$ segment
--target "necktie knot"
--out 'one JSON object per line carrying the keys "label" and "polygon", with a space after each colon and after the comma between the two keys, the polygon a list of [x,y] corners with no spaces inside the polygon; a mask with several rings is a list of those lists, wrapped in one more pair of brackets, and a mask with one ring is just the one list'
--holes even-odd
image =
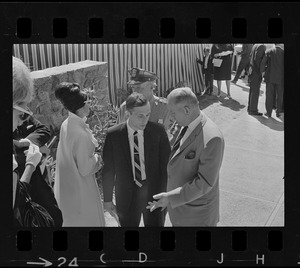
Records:
{"label": "necktie knot", "polygon": [[181,131],[180,136],[183,137],[188,128],[188,126],[185,126]]}
{"label": "necktie knot", "polygon": [[179,141],[182,139],[188,128],[188,126],[185,126],[181,131],[177,138],[176,142],[175,143],[181,142]]}
{"label": "necktie knot", "polygon": [[173,156],[178,149],[180,144],[180,142],[186,132],[188,128],[188,126],[185,126],[181,131],[177,138],[177,140],[176,140],[172,149],[171,155]]}

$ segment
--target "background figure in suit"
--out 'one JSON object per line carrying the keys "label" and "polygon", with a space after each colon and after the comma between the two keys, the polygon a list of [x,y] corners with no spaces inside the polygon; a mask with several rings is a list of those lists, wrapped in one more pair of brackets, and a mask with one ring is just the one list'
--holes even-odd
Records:
{"label": "background figure in suit", "polygon": [[250,80],[250,85],[248,103],[248,108],[247,110],[249,115],[255,115],[260,116],[263,114],[258,111],[258,103],[260,88],[262,80],[262,74],[260,68],[261,62],[263,58],[265,53],[266,47],[264,44],[254,44],[254,45],[251,51],[250,60],[249,74]]}
{"label": "background figure in suit", "polygon": [[[164,227],[164,212],[158,211],[154,214],[150,213],[146,208],[148,202],[156,192],[166,191],[167,177],[167,165],[170,152],[170,147],[168,137],[163,125],[148,121],[150,116],[150,102],[141,94],[133,92],[126,100],[126,108],[129,113],[128,121],[109,128],[106,138],[103,151],[103,158],[104,164],[102,173],[104,198],[104,208],[111,214],[117,213],[121,227],[138,227],[141,218],[142,213],[145,227],[151,226]],[[114,185],[115,187],[115,195],[116,207],[112,202]]]}
{"label": "background figure in suit", "polygon": [[276,106],[276,116],[279,117],[283,114],[283,102],[284,80],[284,44],[275,44],[275,47],[266,50],[265,55],[261,63],[261,72],[265,72],[264,76],[266,84],[266,100],[265,104],[266,110],[266,116],[271,117],[273,107]]}
{"label": "background figure in suit", "polygon": [[250,62],[250,55],[253,45],[254,44],[242,44],[242,51],[237,53],[242,56],[238,66],[234,79],[233,78],[232,83],[236,84],[243,70],[245,70],[245,74],[244,77],[248,72],[248,70]]}
{"label": "background figure in suit", "polygon": [[[18,166],[17,170],[19,174],[23,174],[24,170],[25,170],[26,158],[24,151],[28,149],[31,144],[35,144],[40,148],[40,152],[46,157],[51,151],[44,145],[49,141],[50,137],[50,131],[47,126],[42,124],[32,116],[28,116],[28,118],[13,132],[13,136],[16,155],[16,159]],[[59,208],[53,192],[52,188],[48,182],[47,177],[47,168],[42,175],[42,173],[39,164],[33,173],[29,182],[31,190],[30,194],[33,201],[43,206],[49,213],[53,219],[55,223],[55,227],[61,227],[63,222],[61,210]]]}
{"label": "background figure in suit", "polygon": [[202,65],[203,75],[204,73],[205,83],[206,89],[204,94],[206,94],[211,95],[213,91],[213,67],[212,58],[210,54],[210,50],[207,46],[204,50],[204,56],[205,54],[203,61],[202,61],[199,59],[198,58],[196,59],[197,63]]}
{"label": "background figure in suit", "polygon": [[171,222],[173,226],[216,226],[219,220],[219,174],[222,162],[224,150],[224,138],[218,127],[200,110],[197,98],[190,88],[179,88],[172,91],[168,97],[168,106],[172,115],[176,118],[177,122],[183,127],[172,149],[167,169],[168,175],[167,192],[158,193],[153,197],[158,201],[150,202],[147,208],[153,211],[160,207],[168,209]]}

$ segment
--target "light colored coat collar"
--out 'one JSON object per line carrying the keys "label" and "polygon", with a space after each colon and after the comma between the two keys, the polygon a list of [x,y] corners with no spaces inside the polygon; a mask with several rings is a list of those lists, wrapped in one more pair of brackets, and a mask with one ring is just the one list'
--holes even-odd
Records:
{"label": "light colored coat collar", "polygon": [[85,123],[86,119],[87,118],[81,118],[75,114],[69,111],[69,119],[73,121],[76,125],[77,124],[83,128],[90,136],[91,140],[97,148],[99,145],[98,141],[97,140],[94,136],[92,132],[92,131],[87,123]]}
{"label": "light colored coat collar", "polygon": [[205,114],[201,111],[200,116],[200,121],[199,123],[192,132],[183,143],[180,147],[179,150],[180,150],[171,160],[170,158],[170,162],[174,161],[182,152],[185,148],[189,146],[202,131],[204,126],[207,121],[207,118]]}
{"label": "light colored coat collar", "polygon": [[86,119],[81,118],[75,114],[69,111],[68,114],[69,118],[73,121],[83,126],[87,126],[87,124],[85,122]]}

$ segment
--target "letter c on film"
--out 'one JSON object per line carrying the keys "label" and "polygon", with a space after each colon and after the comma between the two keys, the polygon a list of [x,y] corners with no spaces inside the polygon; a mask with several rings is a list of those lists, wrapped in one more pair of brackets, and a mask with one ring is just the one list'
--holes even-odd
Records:
{"label": "letter c on film", "polygon": [[104,252],[102,255],[101,253],[100,260],[101,262],[105,264],[106,264],[106,262],[103,258],[105,254]]}

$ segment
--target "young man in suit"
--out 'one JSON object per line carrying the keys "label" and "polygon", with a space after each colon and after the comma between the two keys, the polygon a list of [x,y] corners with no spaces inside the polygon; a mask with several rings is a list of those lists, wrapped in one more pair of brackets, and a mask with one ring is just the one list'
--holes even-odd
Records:
{"label": "young man in suit", "polygon": [[[170,151],[170,146],[167,134],[162,124],[151,122],[149,120],[151,111],[149,102],[143,94],[133,92],[126,100],[126,109],[130,115],[127,121],[109,128],[105,141],[103,152],[103,159],[104,163],[102,172],[104,200],[104,209],[113,215],[117,212],[121,227],[138,227],[143,213],[144,226],[164,227],[164,212],[158,211],[154,214],[150,213],[146,208],[148,201],[153,200],[152,196],[156,193],[166,190],[167,178],[167,167]],[[115,188],[115,197],[116,205],[112,203],[114,186]]]}
{"label": "young man in suit", "polygon": [[200,110],[197,98],[190,88],[179,88],[172,91],[168,97],[168,106],[171,114],[182,127],[181,131],[172,149],[167,169],[168,175],[167,192],[158,193],[152,197],[158,201],[150,202],[147,208],[153,211],[160,207],[163,209],[167,207],[172,225],[175,227],[180,226],[216,226],[219,220],[219,174],[222,162],[224,150],[224,138],[218,127]]}

